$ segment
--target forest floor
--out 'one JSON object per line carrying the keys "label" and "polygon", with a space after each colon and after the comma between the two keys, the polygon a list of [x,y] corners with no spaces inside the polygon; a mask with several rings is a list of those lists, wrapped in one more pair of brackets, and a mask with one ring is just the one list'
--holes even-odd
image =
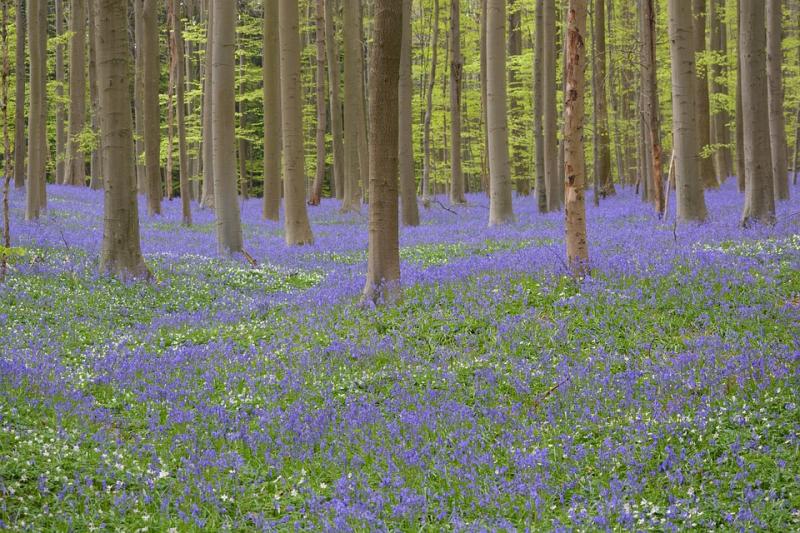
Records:
{"label": "forest floor", "polygon": [[7,284],[0,289],[0,529],[42,531],[67,530],[183,531],[192,530],[508,530],[530,528],[534,530],[797,530],[800,524],[800,202],[781,204],[775,228],[739,229],[741,198],[731,182],[707,195],[711,221],[701,226],[659,222],[629,189],[587,211],[594,276],[577,283],[564,273],[563,214],[538,215],[533,198],[516,198],[517,224],[487,229],[487,198],[475,195],[453,214],[437,206],[422,213],[423,226],[401,231],[404,301],[393,308],[366,309],[357,305],[366,270],[366,214],[338,214],[334,200],[310,211],[317,244],[291,249],[283,245],[281,225],[260,221],[258,200],[243,202],[246,248],[260,266],[217,257],[212,213],[199,211],[193,228],[181,228],[179,203],[166,203],[162,217],[143,217],[142,245],[155,281],[124,284],[97,274],[102,227],[102,193],[50,186],[48,211],[39,223],[23,222],[23,196],[11,198],[15,252]]}

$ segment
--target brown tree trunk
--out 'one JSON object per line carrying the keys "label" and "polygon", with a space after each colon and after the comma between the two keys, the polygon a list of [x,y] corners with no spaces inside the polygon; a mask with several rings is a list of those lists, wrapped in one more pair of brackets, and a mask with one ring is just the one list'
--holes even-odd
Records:
{"label": "brown tree trunk", "polygon": [[264,14],[264,51],[263,74],[264,108],[264,173],[263,218],[267,220],[278,221],[280,209],[282,185],[281,176],[282,123],[281,114],[280,61],[278,7],[278,0],[263,0]]}
{"label": "brown tree trunk", "polygon": [[544,107],[543,111],[544,169],[546,181],[547,205],[547,212],[558,211],[561,206],[561,194],[559,189],[563,186],[559,184],[557,127],[556,108],[556,88],[555,33],[556,13],[554,0],[544,0],[543,19],[544,30],[543,35],[544,48],[542,61],[543,77],[542,81],[543,89]]}
{"label": "brown tree trunk", "polygon": [[341,208],[343,212],[360,210],[361,196],[360,192],[361,173],[368,170],[361,167],[359,154],[360,116],[359,109],[363,107],[362,101],[362,80],[360,32],[360,0],[344,0],[343,17],[343,27],[345,52],[344,69],[344,116],[349,118],[344,133],[345,164],[344,197]]}
{"label": "brown tree trunk", "polygon": [[47,116],[46,64],[47,50],[47,2],[43,0],[28,0],[28,25],[30,64],[30,98],[28,120],[28,167],[26,186],[26,220],[34,220],[39,218],[42,209],[46,208],[46,170],[47,148],[46,126]]}
{"label": "brown tree trunk", "polygon": [[146,169],[144,161],[144,72],[144,57],[142,49],[144,25],[143,16],[143,0],[133,0],[134,8],[135,65],[134,84],[134,106],[135,142],[134,146],[137,184],[138,194],[145,195],[147,190]]}
{"label": "brown tree trunk", "polygon": [[[201,205],[207,208],[214,209],[216,203],[215,196],[213,125],[214,102],[213,97],[214,54],[213,37],[214,27],[213,0],[207,0],[207,15],[205,73],[203,92],[203,111],[202,122],[203,136],[202,145],[203,189],[201,197]],[[265,64],[269,59],[269,49],[265,49]]]}
{"label": "brown tree trunk", "polygon": [[739,36],[741,60],[742,92],[746,178],[745,203],[742,218],[742,225],[746,227],[753,222],[771,224],[775,222],[775,205],[771,159],[769,117],[768,109],[767,46],[765,12],[763,0],[741,0],[740,9],[742,23],[739,28]]}
{"label": "brown tree trunk", "polygon": [[412,0],[402,0],[402,40],[399,79],[398,85],[399,113],[399,138],[398,142],[400,191],[401,201],[402,222],[404,226],[418,226],[420,222],[416,193],[416,182],[414,170],[413,138],[412,123],[412,61],[411,8]]}
{"label": "brown tree trunk", "polygon": [[316,64],[316,107],[317,113],[316,136],[316,172],[310,200],[310,205],[319,205],[322,194],[322,190],[326,167],[326,147],[325,140],[327,115],[326,111],[325,88],[325,42],[324,11],[324,0],[316,0],[316,49],[317,53]]}
{"label": "brown tree trunk", "polygon": [[101,118],[101,136],[103,167],[107,173],[104,183],[104,227],[100,265],[100,270],[124,278],[141,278],[150,276],[140,249],[138,210],[133,160],[133,137],[130,98],[129,63],[130,57],[127,22],[127,0],[90,0],[95,2],[97,66],[98,85],[104,88],[99,94]]}
{"label": "brown tree trunk", "polygon": [[686,8],[686,3],[682,0],[669,0],[668,5],[669,29],[672,81],[673,129],[677,191],[677,216],[679,221],[704,221],[707,214],[704,198],[703,183],[699,174],[699,155],[697,138],[696,105],[695,46],[693,40],[692,12]]}
{"label": "brown tree trunk", "polygon": [[543,20],[544,0],[537,0],[535,16],[535,31],[533,77],[534,88],[533,103],[534,121],[533,119],[535,150],[535,188],[537,199],[538,213],[546,213],[548,209],[544,151],[543,118],[544,106],[543,87],[543,57],[544,51]]}
{"label": "brown tree trunk", "polygon": [[26,2],[21,1],[17,3],[15,16],[16,40],[15,73],[16,80],[15,91],[15,117],[14,166],[14,182],[15,188],[19,189],[25,186],[25,141],[26,125],[25,120],[26,104],[25,91],[26,25],[24,6]]}
{"label": "brown tree trunk", "polygon": [[[742,95],[742,67],[741,60],[742,56],[741,49],[741,42],[737,42],[737,74],[736,97],[736,158],[737,184],[739,192],[744,193],[746,188],[746,175],[744,137],[743,108]],[[741,9],[737,9],[737,28],[741,28]]]}
{"label": "brown tree trunk", "polygon": [[[708,73],[704,64],[695,64],[695,110],[698,148],[701,152],[698,157],[700,177],[705,188],[717,188],[719,184],[716,178],[711,157],[705,157],[702,153],[710,144],[710,112],[708,78]],[[693,22],[693,36],[696,58],[698,54],[703,54],[706,49],[706,14],[707,0],[692,0]]]}
{"label": "brown tree trunk", "polygon": [[400,270],[398,216],[398,88],[402,35],[402,24],[397,23],[402,17],[402,3],[395,0],[375,0],[374,36],[369,78],[370,126],[369,231],[368,269],[362,301],[369,304],[394,303],[400,296]]}
{"label": "brown tree trunk", "polygon": [[613,175],[611,171],[611,160],[607,98],[606,93],[606,63],[605,0],[595,0],[594,7],[594,25],[596,36],[596,53],[593,73],[595,106],[597,115],[597,166],[594,170],[598,175],[603,195],[614,194]]}
{"label": "brown tree trunk", "polygon": [[[525,115],[521,98],[522,82],[514,68],[508,68],[508,75],[509,98],[511,107],[510,132],[510,146],[512,181],[515,185],[517,194],[521,196],[530,196],[530,180],[528,164],[529,147],[525,143],[527,123],[523,124],[522,119]],[[510,0],[508,18],[508,54],[512,62],[522,54],[522,8],[520,0]]]}
{"label": "brown tree trunk", "polygon": [[431,197],[431,151],[430,140],[431,126],[433,107],[433,101],[432,97],[436,79],[437,55],[438,50],[439,30],[439,4],[438,0],[433,0],[433,8],[434,12],[433,16],[432,45],[432,56],[426,94],[426,109],[423,126],[423,149],[424,153],[423,164],[422,187],[422,202],[424,207],[430,207]]}
{"label": "brown tree trunk", "polygon": [[56,128],[55,177],[55,183],[60,184],[65,184],[65,169],[67,134],[65,122],[65,107],[63,101],[66,82],[64,56],[64,45],[62,41],[64,34],[64,0],[55,0],[55,20],[57,43],[55,47],[55,67],[56,85],[55,89],[56,103],[56,110],[55,114]]}
{"label": "brown tree trunk", "polygon": [[142,0],[142,8],[143,27],[142,31],[143,77],[144,88],[143,95],[143,124],[146,178],[146,192],[149,216],[161,214],[161,200],[162,194],[160,156],[161,129],[159,96],[160,82],[160,64],[158,11],[160,6],[158,0]]}
{"label": "brown tree trunk", "polygon": [[336,198],[341,201],[344,196],[344,155],[342,113],[340,94],[340,62],[337,45],[333,12],[333,0],[323,0],[325,15],[325,41],[328,71],[329,95],[333,152],[333,173]]}
{"label": "brown tree trunk", "polygon": [[[97,77],[97,60],[95,32],[96,23],[95,4],[94,0],[88,0],[87,6],[88,10],[88,30],[89,52],[89,75],[90,97],[92,103],[91,120],[91,130],[95,135],[99,135],[99,89]],[[90,170],[90,189],[97,190],[103,187],[103,183],[102,155],[100,146],[95,146],[92,151],[91,155]]]}
{"label": "brown tree trunk", "polygon": [[487,92],[487,54],[486,50],[487,18],[488,0],[481,0],[480,35],[480,72],[481,94],[481,108],[482,148],[481,188],[488,196],[490,192],[489,182],[490,178],[488,150],[489,134],[487,116],[488,101]]}
{"label": "brown tree trunk", "polygon": [[304,139],[303,134],[302,95],[300,64],[300,38],[298,6],[296,0],[279,0],[279,23],[282,123],[284,163],[283,172],[285,183],[284,203],[285,219],[285,240],[288,245],[301,245],[313,243],[313,237],[305,205]]}
{"label": "brown tree trunk", "polygon": [[462,87],[463,65],[464,60],[461,51],[460,22],[460,0],[451,0],[450,21],[450,82],[451,146],[451,174],[450,203],[455,204],[462,204],[466,202],[465,193],[464,176],[462,166],[462,148],[461,144],[462,130],[461,108],[462,102]]}
{"label": "brown tree trunk", "polygon": [[767,64],[770,143],[774,194],[776,200],[788,200],[790,195],[788,176],[788,151],[785,122],[782,65],[783,60],[782,47],[782,15],[781,0],[766,0],[767,36]]}
{"label": "brown tree trunk", "polygon": [[655,31],[656,15],[654,8],[654,0],[640,0],[640,5],[642,52],[641,69],[644,120],[646,125],[645,132],[646,145],[651,155],[649,159],[652,164],[650,190],[655,209],[659,218],[663,218],[665,206],[664,195],[664,182],[662,174],[662,148],[660,140],[659,107],[656,74],[656,35]]}
{"label": "brown tree trunk", "polygon": [[[711,142],[715,149],[713,157],[713,163],[718,183],[724,182],[731,175],[730,160],[730,149],[726,146],[729,142],[728,123],[730,119],[729,115],[725,109],[717,109],[712,116],[711,133]],[[711,8],[709,12],[710,22],[710,48],[715,53],[717,58],[727,58],[726,26],[724,21],[725,11],[725,0],[711,0]],[[722,80],[727,76],[727,68],[724,64],[720,64],[719,60],[715,60],[709,71],[711,90],[713,96],[726,94],[727,89]]]}
{"label": "brown tree trunk", "polygon": [[170,0],[171,12],[172,38],[171,45],[174,51],[176,75],[176,98],[179,157],[180,191],[182,214],[182,223],[187,226],[192,225],[191,200],[189,177],[189,164],[186,135],[185,112],[184,57],[184,45],[182,29],[182,19],[179,12],[180,4],[175,0]]}
{"label": "brown tree trunk", "polygon": [[588,272],[588,251],[585,210],[585,165],[583,144],[586,53],[585,49],[587,9],[586,0],[569,0],[566,41],[567,67],[566,71],[565,144],[565,170],[566,184],[565,195],[566,247],[569,266],[574,275],[583,275]]}
{"label": "brown tree trunk", "polygon": [[86,90],[85,63],[86,15],[85,0],[72,0],[70,12],[70,30],[72,34],[70,41],[70,65],[69,88],[70,102],[69,125],[69,137],[67,143],[64,183],[70,185],[85,186],[85,156],[79,143],[85,124],[86,108],[85,98]]}

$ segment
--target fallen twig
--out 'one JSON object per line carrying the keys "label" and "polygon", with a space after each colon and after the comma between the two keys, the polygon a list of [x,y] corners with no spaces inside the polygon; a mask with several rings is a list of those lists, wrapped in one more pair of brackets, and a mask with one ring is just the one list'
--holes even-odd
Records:
{"label": "fallen twig", "polygon": [[547,399],[551,394],[557,390],[562,386],[571,380],[571,376],[565,377],[565,379],[553,386],[544,393],[534,400],[533,405],[534,410],[539,407],[543,401]]}

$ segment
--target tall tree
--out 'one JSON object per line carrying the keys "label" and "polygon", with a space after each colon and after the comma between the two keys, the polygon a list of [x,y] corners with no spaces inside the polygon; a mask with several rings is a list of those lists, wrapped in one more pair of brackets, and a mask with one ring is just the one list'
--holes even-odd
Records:
{"label": "tall tree", "polygon": [[741,61],[743,125],[746,186],[742,225],[748,227],[753,221],[768,224],[774,223],[775,215],[774,184],[771,161],[769,117],[768,112],[767,47],[765,11],[763,0],[740,0],[741,24],[739,28],[739,37]]}
{"label": "tall tree", "polygon": [[611,163],[608,111],[606,91],[606,63],[605,0],[594,0],[594,30],[596,35],[593,78],[597,128],[596,134],[597,144],[597,166],[594,170],[598,175],[603,194],[610,195],[615,193]]}
{"label": "tall tree", "polygon": [[55,94],[56,149],[55,156],[55,182],[63,185],[65,176],[65,156],[67,136],[65,118],[64,91],[66,78],[64,45],[62,40],[64,35],[64,22],[65,18],[64,7],[64,0],[55,0],[55,27],[57,39],[55,49],[55,75],[56,79]]}
{"label": "tall tree", "polygon": [[326,50],[330,109],[333,153],[333,173],[336,199],[342,200],[344,196],[344,157],[342,108],[340,98],[340,61],[337,44],[333,12],[333,0],[323,0],[324,4],[325,28],[325,46]]}
{"label": "tall tree", "polygon": [[124,278],[150,276],[141,252],[140,243],[136,183],[133,170],[133,139],[130,97],[129,62],[130,57],[127,26],[127,0],[90,0],[95,3],[97,64],[98,84],[104,89],[100,91],[101,135],[103,166],[107,174],[104,180],[104,226],[100,266],[101,270]]}
{"label": "tall tree", "polygon": [[537,0],[535,15],[534,60],[533,72],[534,94],[533,108],[534,116],[533,120],[535,152],[535,188],[537,199],[538,213],[544,213],[548,211],[544,150],[543,119],[544,105],[543,90],[544,92],[543,79],[544,29],[543,22],[544,0]]}
{"label": "tall tree", "polygon": [[[705,61],[697,62],[697,57],[703,57],[706,49],[706,14],[707,0],[692,0],[693,22],[693,35],[695,51],[695,110],[698,148],[701,152],[710,145],[710,111],[708,77]],[[719,186],[713,166],[713,160],[701,153],[698,158],[700,176],[705,188],[715,188]]]}
{"label": "tall tree", "polygon": [[547,211],[556,211],[560,209],[561,203],[561,193],[559,189],[564,185],[559,181],[557,125],[556,110],[556,84],[555,31],[556,21],[555,0],[543,0],[543,37],[544,47],[542,59],[543,75],[542,79],[543,91],[543,132],[545,185],[547,194]]}
{"label": "tall tree", "polygon": [[[742,96],[742,65],[741,42],[737,41],[737,67],[736,102],[736,159],[737,185],[739,192],[745,192],[746,176],[744,137],[743,107]],[[741,28],[741,9],[737,8],[736,12],[737,18],[737,28]]]}
{"label": "tall tree", "polygon": [[490,202],[489,225],[505,224],[514,220],[509,159],[506,77],[506,52],[505,48],[506,0],[487,0],[487,35],[486,39],[487,61],[487,121],[489,133],[488,143],[490,178]]}
{"label": "tall tree", "polygon": [[160,156],[161,144],[161,126],[159,97],[160,89],[160,66],[158,14],[160,5],[159,0],[137,0],[142,2],[142,17],[143,21],[141,51],[143,55],[143,126],[146,175],[146,195],[149,215],[156,215],[161,213],[161,197],[162,197]]}
{"label": "tall tree", "polygon": [[279,28],[283,148],[284,158],[283,172],[285,183],[284,199],[285,223],[285,240],[288,245],[301,245],[313,243],[313,237],[305,205],[304,141],[303,133],[301,76],[300,67],[300,38],[298,6],[296,0],[279,0]]}
{"label": "tall tree", "polygon": [[[508,73],[508,85],[510,93],[510,103],[512,120],[510,122],[510,145],[512,176],[512,180],[516,185],[516,190],[519,195],[526,196],[530,195],[530,180],[527,153],[529,149],[525,142],[526,134],[519,117],[525,115],[521,96],[522,88],[522,79],[515,68],[509,68]],[[508,54],[512,63],[522,54],[522,3],[518,0],[510,0],[508,14]]]}
{"label": "tall tree", "polygon": [[26,220],[34,220],[39,218],[41,210],[46,207],[46,170],[47,148],[46,126],[47,116],[46,65],[47,45],[47,2],[43,0],[28,0],[28,21],[30,80],[30,97],[28,121],[28,168],[26,184]]}
{"label": "tall tree", "polygon": [[144,135],[144,55],[142,48],[144,37],[143,0],[134,0],[134,33],[135,55],[134,96],[135,158],[137,185],[138,193],[143,195],[147,194],[147,185],[145,160]]}
{"label": "tall tree", "polygon": [[316,137],[316,172],[312,190],[310,203],[318,206],[322,194],[322,190],[326,167],[326,138],[327,118],[325,92],[325,39],[324,14],[324,0],[316,0],[316,50],[317,54],[316,61],[316,108],[317,112]]}
{"label": "tall tree", "polygon": [[264,16],[264,42],[263,81],[264,103],[264,171],[263,218],[267,220],[278,221],[280,208],[282,187],[281,178],[281,144],[282,146],[280,67],[279,33],[278,14],[278,0],[263,0]]}
{"label": "tall tree", "polygon": [[375,0],[373,48],[371,55],[369,83],[370,129],[369,216],[369,240],[368,269],[363,297],[363,302],[380,303],[390,303],[399,298],[400,269],[398,223],[398,82],[403,25],[396,22],[402,19],[402,3],[395,0]]}
{"label": "tall tree", "polygon": [[69,92],[70,98],[69,127],[69,137],[67,141],[67,152],[65,169],[64,184],[85,186],[85,155],[81,146],[80,139],[85,125],[86,107],[85,97],[86,93],[85,57],[86,20],[85,0],[72,0],[70,12],[70,29],[71,33],[69,50],[70,60]]}
{"label": "tall tree", "polygon": [[656,15],[654,8],[654,0],[640,0],[641,50],[641,71],[643,107],[646,147],[650,151],[651,171],[651,187],[652,199],[657,214],[659,218],[663,217],[665,206],[662,171],[662,148],[660,140],[660,134],[658,95],[656,73],[656,35],[655,31]]}
{"label": "tall tree", "polygon": [[420,222],[416,193],[416,181],[414,171],[412,113],[412,29],[411,23],[412,13],[412,0],[402,0],[402,30],[400,66],[398,88],[399,112],[399,138],[398,142],[400,194],[401,198],[402,225],[407,226],[418,226]]}
{"label": "tall tree", "polygon": [[774,196],[776,200],[789,200],[788,164],[788,151],[784,111],[784,102],[782,64],[783,60],[782,47],[782,11],[781,0],[766,0],[768,97],[770,141]]}
{"label": "tall tree", "polygon": [[344,62],[344,115],[349,119],[344,132],[345,156],[344,199],[341,207],[342,211],[359,211],[361,199],[360,190],[361,172],[368,169],[361,169],[359,154],[359,131],[360,127],[359,111],[362,107],[362,83],[360,25],[361,12],[360,7],[360,0],[344,0],[343,21],[345,57]]}
{"label": "tall tree", "polygon": [[433,94],[436,78],[436,73],[438,54],[439,26],[439,4],[438,0],[433,0],[433,27],[431,40],[432,44],[432,54],[430,66],[430,73],[428,77],[428,84],[426,92],[426,109],[423,126],[423,164],[422,187],[422,201],[425,208],[429,207],[431,200],[431,144],[430,140],[433,109]]}
{"label": "tall tree", "polygon": [[677,219],[683,221],[704,221],[707,214],[704,197],[703,185],[699,172],[699,152],[698,147],[695,99],[696,95],[695,56],[695,45],[693,41],[693,30],[692,11],[688,9],[683,0],[669,0],[668,5],[669,31],[672,82],[673,130],[677,199]]}
{"label": "tall tree", "polygon": [[460,0],[451,0],[450,19],[450,102],[451,124],[451,176],[450,201],[454,204],[462,204],[466,201],[464,192],[465,188],[461,149],[462,125],[461,114],[463,65],[464,61],[461,51],[460,16]]}
{"label": "tall tree", "polygon": [[172,28],[171,45],[173,52],[175,75],[178,140],[179,150],[179,161],[180,189],[182,216],[182,223],[188,226],[192,224],[191,197],[189,178],[189,166],[185,114],[184,56],[184,44],[182,26],[182,19],[180,15],[180,3],[176,0],[170,0],[170,23]]}
{"label": "tall tree", "polygon": [[[95,2],[92,0],[88,0],[87,6],[88,20],[89,62],[89,77],[91,108],[91,131],[95,136],[99,135],[99,89],[97,81],[97,58],[95,33],[96,25]],[[99,190],[102,186],[102,153],[99,146],[94,145],[92,149],[90,167],[90,187],[94,190]]]}
{"label": "tall tree", "polygon": [[[585,203],[585,161],[583,141],[584,117],[586,51],[585,46],[586,34],[587,0],[569,0],[566,41],[567,48],[566,91],[566,99],[564,115],[565,125],[565,188],[566,244],[568,263],[572,272],[578,276],[587,273],[589,260],[586,228]],[[596,6],[603,4],[599,1]]]}
{"label": "tall tree", "polygon": [[[722,81],[727,75],[727,42],[725,18],[725,0],[711,0],[711,7],[709,11],[710,39],[710,48],[714,54],[714,59],[709,69],[710,85],[712,99],[727,93],[727,88]],[[730,141],[730,133],[728,128],[729,114],[726,109],[717,109],[711,118],[711,142],[714,147],[713,163],[718,183],[723,183],[731,174],[731,151],[727,146]]]}
{"label": "tall tree", "polygon": [[25,115],[26,107],[25,90],[26,68],[25,61],[26,21],[24,7],[26,2],[22,1],[16,3],[15,24],[16,31],[15,82],[15,119],[14,164],[14,180],[15,188],[21,188],[25,186]]}
{"label": "tall tree", "polygon": [[213,64],[211,74],[213,78],[212,91],[212,134],[214,190],[217,241],[219,253],[230,254],[243,251],[243,240],[238,199],[235,136],[235,59],[237,6],[223,0],[211,0]]}
{"label": "tall tree", "polygon": [[[2,70],[0,74],[0,105],[2,124],[3,155],[2,202],[2,213],[3,223],[1,243],[6,249],[10,249],[10,221],[9,208],[10,182],[13,174],[8,112],[9,104],[9,85],[10,69],[8,34],[9,19],[8,8],[9,0],[3,0],[1,11],[0,32],[2,39]],[[0,283],[5,281],[7,269],[7,254],[3,253],[0,259]],[[19,9],[19,2],[16,8]]]}

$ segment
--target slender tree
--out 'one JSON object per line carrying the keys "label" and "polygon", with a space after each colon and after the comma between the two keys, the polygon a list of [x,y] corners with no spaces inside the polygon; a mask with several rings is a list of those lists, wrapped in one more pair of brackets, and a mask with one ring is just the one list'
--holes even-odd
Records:
{"label": "slender tree", "polygon": [[[529,148],[525,143],[525,129],[519,119],[525,115],[521,96],[522,90],[522,79],[515,68],[508,68],[509,101],[512,119],[509,124],[510,132],[510,147],[512,180],[516,186],[517,195],[526,196],[530,195],[530,177],[527,152]],[[510,0],[508,8],[508,49],[509,62],[514,63],[523,52],[522,39],[522,3],[518,0]]]}
{"label": "slender tree", "polygon": [[342,108],[340,98],[340,61],[337,44],[333,11],[333,0],[323,0],[325,15],[325,45],[326,49],[331,126],[333,153],[333,172],[336,198],[341,201],[344,197],[344,157]]}
{"label": "slender tree", "polygon": [[782,71],[783,56],[782,51],[782,11],[781,0],[766,0],[768,97],[769,115],[770,145],[774,195],[776,200],[789,200],[788,162],[788,151],[784,110],[783,78]]}
{"label": "slender tree", "polygon": [[744,151],[746,171],[745,202],[742,218],[742,225],[746,227],[753,222],[772,224],[775,220],[774,184],[771,161],[769,117],[768,113],[767,46],[765,12],[763,0],[741,0],[740,9],[742,23],[739,27],[739,37],[741,61]]}
{"label": "slender tree", "polygon": [[146,195],[149,215],[157,215],[161,213],[161,199],[162,195],[160,155],[161,145],[161,126],[159,97],[160,87],[160,66],[158,14],[161,3],[157,0],[142,0],[142,18],[143,22],[141,50],[143,57],[143,120],[144,146],[146,173]]}
{"label": "slender tree", "polygon": [[212,53],[213,57],[212,76],[214,81],[212,85],[212,133],[214,192],[218,251],[224,254],[243,252],[243,240],[238,199],[235,138],[235,72],[236,26],[237,12],[236,5],[222,0],[211,0],[212,10]]}
{"label": "slender tree", "polygon": [[373,49],[371,55],[369,83],[370,121],[370,144],[369,238],[368,271],[362,301],[373,303],[390,303],[399,298],[400,269],[398,223],[398,88],[402,35],[402,24],[396,24],[402,17],[402,3],[395,0],[375,0]]}
{"label": "slender tree", "polygon": [[556,104],[555,20],[556,22],[555,0],[543,0],[543,37],[544,47],[542,59],[543,76],[542,80],[543,90],[543,125],[544,167],[547,198],[547,211],[556,211],[560,209],[561,203],[560,187],[564,187],[559,181],[558,158],[558,149]]}
{"label": "slender tree", "polygon": [[423,126],[423,151],[422,198],[422,203],[426,208],[430,206],[431,198],[431,143],[430,139],[431,131],[431,125],[433,110],[433,94],[436,78],[436,73],[438,54],[439,26],[439,4],[438,0],[433,0],[433,27],[431,40],[432,44],[432,54],[430,66],[430,73],[428,77],[428,84],[426,94],[426,109]]}
{"label": "slender tree", "polygon": [[566,99],[564,115],[565,125],[565,188],[566,246],[569,267],[575,275],[582,275],[587,272],[589,259],[586,229],[585,202],[585,161],[583,141],[584,117],[586,51],[585,46],[586,34],[587,0],[569,0],[566,41],[567,46]]}
{"label": "slender tree", "polygon": [[71,33],[69,50],[70,58],[69,92],[70,98],[69,125],[69,137],[67,141],[67,146],[64,184],[85,186],[85,155],[80,143],[80,138],[85,126],[86,111],[85,94],[86,96],[85,57],[86,17],[85,0],[72,0],[70,12],[70,29]]}
{"label": "slender tree", "polygon": [[140,249],[137,196],[132,157],[133,151],[133,134],[130,102],[128,21],[126,0],[91,0],[95,3],[97,64],[98,84],[104,89],[99,93],[101,118],[100,122],[103,166],[107,173],[104,183],[104,227],[100,265],[102,271],[124,278],[144,278],[150,276]]}
{"label": "slender tree", "polygon": [[534,128],[535,156],[535,187],[537,199],[538,213],[546,213],[548,209],[544,151],[545,147],[543,129],[544,100],[543,95],[544,88],[543,83],[544,28],[543,23],[544,0],[537,0],[535,15],[534,60],[533,72],[534,94],[533,107],[534,117],[533,124]]}
{"label": "slender tree", "polygon": [[[714,53],[715,59],[709,67],[710,87],[712,98],[716,98],[726,93],[727,89],[722,80],[727,76],[727,46],[726,27],[724,19],[725,11],[725,0],[711,0],[711,7],[709,11],[710,39],[710,48]],[[713,162],[718,183],[724,182],[731,173],[730,157],[731,153],[727,146],[730,141],[730,133],[728,129],[728,123],[730,119],[728,112],[724,109],[717,109],[711,118],[711,142],[714,147]]]}
{"label": "slender tree", "polygon": [[451,124],[451,177],[450,198],[451,204],[462,204],[466,202],[464,191],[465,189],[461,150],[462,124],[461,116],[462,96],[463,58],[461,51],[460,20],[460,0],[451,0],[450,19],[450,102]]}
{"label": "slender tree", "polygon": [[698,149],[695,99],[696,93],[695,60],[695,47],[693,41],[692,11],[688,9],[684,0],[669,0],[668,5],[669,31],[672,83],[673,135],[677,191],[677,219],[683,221],[704,221],[707,214],[704,197],[703,186],[699,173],[699,153]]}
{"label": "slender tree", "polygon": [[264,183],[263,206],[262,214],[264,219],[275,221],[279,220],[282,184],[281,183],[281,147],[282,141],[281,124],[280,61],[278,11],[278,0],[263,0],[264,16],[264,43],[263,80],[264,104]]}
{"label": "slender tree", "polygon": [[[88,20],[89,64],[89,78],[91,106],[91,131],[95,136],[99,136],[99,89],[97,81],[97,58],[95,32],[96,24],[95,4],[94,0],[88,0],[87,4]],[[94,145],[91,153],[90,174],[90,186],[94,191],[102,188],[102,179],[103,174],[102,165],[102,154],[100,146]]]}
{"label": "slender tree", "polygon": [[288,245],[301,245],[313,243],[313,237],[305,205],[305,184],[301,78],[300,65],[300,38],[298,6],[296,0],[279,0],[279,27],[283,148],[284,158],[283,173],[285,181],[284,203],[285,219],[285,240]]}
{"label": "slender tree", "polygon": [[55,29],[57,39],[55,49],[55,75],[56,79],[55,94],[56,149],[55,154],[55,183],[60,184],[65,184],[65,159],[67,136],[65,117],[64,93],[66,76],[64,45],[62,39],[65,33],[64,28],[65,15],[64,10],[64,0],[55,0]]}
{"label": "slender tree", "polygon": [[[701,179],[705,188],[715,188],[719,186],[713,166],[713,160],[702,153],[710,144],[710,112],[708,74],[704,61],[699,63],[695,59],[695,111],[698,148],[701,152],[698,157],[699,170]],[[695,57],[702,57],[706,49],[706,16],[707,0],[692,0],[693,22],[693,36],[695,52]]]}
{"label": "slender tree", "polygon": [[[203,104],[202,127],[203,131],[202,152],[203,184],[201,199],[201,205],[207,208],[214,209],[216,204],[214,168],[214,151],[213,134],[214,98],[213,84],[214,68],[214,51],[213,40],[215,19],[213,8],[214,0],[206,0],[207,23],[206,38],[205,76],[203,90]],[[269,59],[269,49],[265,49],[265,64]]]}
{"label": "slender tree", "polygon": [[343,18],[345,55],[344,66],[344,116],[349,117],[344,133],[345,164],[344,197],[341,209],[345,212],[350,211],[359,211],[361,199],[360,191],[361,171],[367,171],[360,166],[359,149],[359,129],[361,128],[359,118],[359,110],[362,106],[362,89],[361,48],[359,31],[361,14],[360,5],[360,0],[344,0]]}
{"label": "slender tree", "polygon": [[[2,124],[3,153],[2,192],[2,215],[3,219],[2,246],[6,249],[10,249],[10,224],[9,207],[10,183],[13,172],[13,161],[11,155],[11,148],[8,111],[9,105],[9,84],[10,70],[8,33],[9,19],[8,8],[9,0],[2,0],[0,29],[2,48],[2,71],[0,71],[0,105]],[[7,267],[7,254],[3,252],[0,256],[0,283],[5,282]]]}
{"label": "slender tree", "polygon": [[660,138],[659,110],[656,71],[656,35],[655,31],[656,15],[654,8],[654,0],[640,0],[641,46],[641,67],[643,111],[645,126],[645,137],[647,148],[650,152],[651,170],[651,185],[652,200],[657,214],[659,218],[663,217],[665,206],[662,171],[662,149]]}
{"label": "slender tree", "polygon": [[399,110],[399,138],[398,142],[400,194],[401,198],[402,225],[407,226],[418,226],[420,222],[416,193],[416,181],[414,171],[412,114],[412,56],[411,49],[412,45],[411,8],[412,0],[402,0],[402,40],[398,88]]}
{"label": "slender tree", "polygon": [[28,21],[30,80],[30,99],[28,119],[28,170],[26,184],[26,220],[34,220],[39,218],[42,209],[46,208],[46,174],[47,140],[46,134],[47,106],[46,76],[47,6],[46,0],[28,0]]}
{"label": "slender tree", "polygon": [[[746,176],[744,136],[742,89],[741,41],[737,42],[737,67],[736,102],[736,162],[737,182],[738,190],[743,193],[745,192]],[[737,28],[741,28],[741,9],[737,8],[736,12],[737,16]]]}
{"label": "slender tree", "polygon": [[134,93],[135,159],[137,184],[138,193],[144,196],[147,192],[144,139],[144,56],[142,48],[144,37],[143,0],[134,0],[134,34],[135,56]]}
{"label": "slender tree", "polygon": [[594,0],[594,30],[596,35],[593,77],[597,127],[596,135],[597,143],[597,166],[594,170],[598,175],[603,195],[610,195],[615,193],[611,163],[610,140],[609,131],[608,108],[606,92],[606,47],[605,0]]}
{"label": "slender tree", "polygon": [[169,0],[171,8],[170,14],[172,30],[171,43],[174,59],[176,98],[179,157],[180,190],[182,214],[182,223],[188,226],[192,225],[191,196],[189,178],[189,165],[185,113],[184,57],[184,44],[182,26],[182,20],[180,14],[180,3],[176,0]]}
{"label": "slender tree", "polygon": [[25,187],[25,123],[26,101],[25,94],[26,66],[25,62],[26,54],[26,27],[25,6],[26,2],[22,1],[16,3],[15,17],[16,39],[15,74],[16,81],[15,86],[15,125],[14,148],[14,184],[17,189]]}
{"label": "slender tree", "polygon": [[309,204],[319,205],[321,196],[326,167],[326,124],[327,120],[325,90],[325,42],[324,11],[324,0],[316,0],[316,50],[317,54],[316,61],[316,107],[317,113],[316,136],[316,172]]}

